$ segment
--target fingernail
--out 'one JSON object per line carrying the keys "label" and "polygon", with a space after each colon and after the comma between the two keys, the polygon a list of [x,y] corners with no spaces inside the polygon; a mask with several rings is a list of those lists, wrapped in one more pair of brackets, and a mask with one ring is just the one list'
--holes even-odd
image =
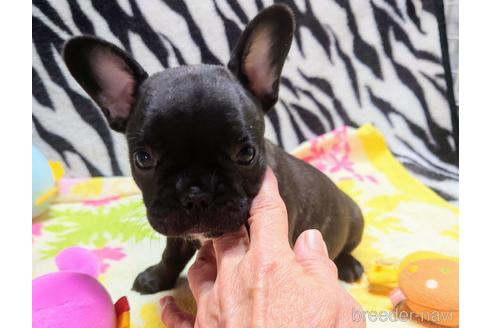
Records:
{"label": "fingernail", "polygon": [[321,234],[318,230],[314,229],[311,229],[307,231],[306,236],[306,243],[308,248],[315,251],[319,251],[321,249],[325,255],[328,255],[328,253],[326,245],[323,239]]}

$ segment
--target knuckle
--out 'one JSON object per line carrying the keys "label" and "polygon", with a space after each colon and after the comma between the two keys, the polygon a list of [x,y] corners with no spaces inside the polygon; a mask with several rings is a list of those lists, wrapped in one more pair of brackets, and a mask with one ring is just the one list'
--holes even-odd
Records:
{"label": "knuckle", "polygon": [[327,259],[326,262],[327,267],[329,271],[334,273],[334,275],[338,276],[338,269],[336,265],[331,259]]}
{"label": "knuckle", "polygon": [[188,276],[190,280],[193,280],[196,275],[201,271],[200,269],[203,265],[198,258],[197,259],[190,267],[188,272]]}
{"label": "knuckle", "polygon": [[267,256],[262,254],[258,254],[254,257],[253,266],[253,271],[258,278],[258,279],[262,279],[266,276],[274,275],[277,270],[281,267],[281,261],[275,257]]}
{"label": "knuckle", "polygon": [[252,212],[257,213],[257,212],[272,211],[286,211],[285,204],[280,196],[280,195],[267,194],[260,197],[255,198],[252,205]]}

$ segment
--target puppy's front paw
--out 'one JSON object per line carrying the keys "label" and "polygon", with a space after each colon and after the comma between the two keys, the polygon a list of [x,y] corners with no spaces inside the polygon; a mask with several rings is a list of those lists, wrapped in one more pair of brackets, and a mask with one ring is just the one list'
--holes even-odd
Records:
{"label": "puppy's front paw", "polygon": [[148,268],[137,276],[134,282],[132,289],[142,294],[153,294],[162,291],[172,289],[175,285],[176,281],[176,277],[171,278],[167,275],[163,271],[157,264]]}
{"label": "puppy's front paw", "polygon": [[349,283],[359,280],[362,275],[364,271],[362,264],[350,254],[342,253],[334,260],[338,270],[338,275],[339,279]]}

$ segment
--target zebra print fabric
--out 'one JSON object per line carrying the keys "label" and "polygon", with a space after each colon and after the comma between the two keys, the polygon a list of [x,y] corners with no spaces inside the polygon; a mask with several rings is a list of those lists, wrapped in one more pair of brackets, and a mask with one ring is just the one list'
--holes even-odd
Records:
{"label": "zebra print fabric", "polygon": [[64,41],[74,35],[93,34],[112,42],[129,51],[150,74],[171,66],[201,63],[222,64],[227,63],[231,51],[245,24],[262,8],[276,2],[286,3],[295,11],[297,23],[294,41],[283,71],[278,105],[267,116],[267,137],[289,151],[303,141],[342,125],[357,126],[370,122],[383,132],[390,148],[404,165],[421,180],[449,200],[457,200],[457,183],[458,179],[456,133],[457,114],[451,106],[452,92],[447,83],[448,71],[445,64],[440,40],[442,1],[426,0],[285,0],[281,1],[253,0],[247,1],[193,0],[71,0],[65,1],[33,0],[33,119],[33,142],[51,159],[64,161],[71,176],[105,176],[130,174],[124,137],[109,130],[102,116],[88,97],[72,78],[63,64],[60,53]]}

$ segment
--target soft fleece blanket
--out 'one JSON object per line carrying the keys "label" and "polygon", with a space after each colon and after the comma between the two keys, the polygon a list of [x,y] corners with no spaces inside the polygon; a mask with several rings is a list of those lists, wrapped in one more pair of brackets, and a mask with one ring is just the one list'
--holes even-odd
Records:
{"label": "soft fleece blanket", "polygon": [[[445,201],[410,175],[389,151],[380,132],[370,125],[365,125],[358,129],[342,127],[303,144],[293,151],[294,155],[310,163],[328,175],[362,207],[366,222],[364,237],[354,254],[368,270],[375,262],[387,259],[401,259],[411,252],[421,250],[437,252],[452,256],[458,256],[458,209]],[[132,327],[161,327],[159,299],[166,294],[173,294],[187,310],[194,311],[194,305],[184,274],[176,289],[150,296],[142,296],[130,290],[133,280],[140,271],[157,262],[165,245],[165,239],[154,232],[147,223],[140,193],[130,178],[92,178],[88,179],[68,179],[60,181],[60,193],[56,201],[47,214],[32,224],[33,244],[33,278],[56,270],[54,258],[60,251],[68,247],[78,245],[92,250],[103,262],[103,272],[100,279],[115,301],[126,294],[130,302]],[[367,311],[391,311],[392,307],[387,296],[369,293],[367,276],[359,282],[351,285],[342,283]],[[368,322],[368,326],[420,326],[421,322]]]}

